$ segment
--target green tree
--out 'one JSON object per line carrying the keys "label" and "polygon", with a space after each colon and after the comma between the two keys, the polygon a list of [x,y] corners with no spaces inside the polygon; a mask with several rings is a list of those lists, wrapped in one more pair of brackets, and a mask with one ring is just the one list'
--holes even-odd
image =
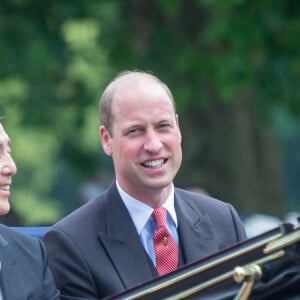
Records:
{"label": "green tree", "polygon": [[0,57],[2,67],[0,71],[0,93],[7,130],[14,140],[13,149],[14,156],[20,171],[15,179],[15,184],[12,200],[13,206],[23,218],[25,224],[47,224],[52,223],[66,213],[78,206],[78,185],[88,173],[93,171],[93,166],[102,166],[98,135],[99,119],[97,111],[98,101],[97,96],[106,79],[108,68],[106,54],[99,40],[101,36],[101,22],[88,16],[86,2],[78,2],[76,6],[66,1],[2,1],[0,8]]}
{"label": "green tree", "polygon": [[81,183],[96,170],[111,172],[111,162],[102,153],[98,136],[98,99],[104,86],[117,71],[136,68],[153,71],[169,85],[175,96],[183,135],[184,164],[176,180],[177,184],[184,187],[197,186],[204,187],[214,196],[233,203],[242,212],[263,212],[281,216],[288,210],[282,178],[281,150],[274,128],[274,110],[284,110],[291,115],[298,116],[300,109],[299,94],[300,52],[298,39],[300,28],[299,24],[300,6],[299,1],[259,0],[248,1],[242,0],[144,0],[36,1],[2,0],[0,6],[0,97],[4,111],[6,128],[13,139],[13,152],[20,170],[16,177],[12,201],[17,210],[23,215],[25,224],[51,223],[78,206],[78,191]]}
{"label": "green tree", "polygon": [[[174,92],[178,105],[183,133],[184,165],[177,179],[178,184],[186,187],[193,186],[201,186],[208,190],[211,194],[232,202],[243,212],[262,212],[282,216],[288,209],[284,190],[280,158],[282,154],[274,128],[274,109],[279,108],[297,116],[300,110],[299,93],[299,44],[297,37],[300,31],[299,21],[299,3],[295,1],[245,1],[241,0],[171,1],[132,1],[119,2],[122,9],[119,22],[122,26],[114,29],[110,57],[116,69],[137,68],[153,70],[166,81]],[[111,34],[108,28],[103,32]]]}

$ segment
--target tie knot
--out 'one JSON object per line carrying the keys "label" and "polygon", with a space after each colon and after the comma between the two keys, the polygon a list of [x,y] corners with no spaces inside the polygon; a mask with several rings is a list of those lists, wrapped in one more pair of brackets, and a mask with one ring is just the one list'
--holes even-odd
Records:
{"label": "tie knot", "polygon": [[161,207],[161,208],[154,209],[152,215],[156,223],[157,227],[164,227],[166,223],[167,210],[165,208]]}

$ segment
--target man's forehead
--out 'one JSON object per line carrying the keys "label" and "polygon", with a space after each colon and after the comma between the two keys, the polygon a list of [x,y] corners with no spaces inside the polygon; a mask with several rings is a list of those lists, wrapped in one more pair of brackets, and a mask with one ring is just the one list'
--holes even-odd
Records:
{"label": "man's forehead", "polygon": [[124,78],[120,78],[115,87],[114,96],[114,102],[117,102],[117,100],[123,100],[126,95],[129,97],[139,95],[139,93],[143,93],[148,94],[149,92],[154,93],[156,92],[161,93],[165,93],[169,100],[172,105],[172,101],[170,96],[164,86],[159,82],[151,77],[144,74],[140,75],[141,74],[131,74],[133,75]]}
{"label": "man's forehead", "polygon": [[0,124],[0,133],[2,136],[5,132],[3,127],[1,123]]}
{"label": "man's forehead", "polygon": [[4,128],[0,122],[0,143],[3,144],[4,142],[8,142],[9,140],[9,138],[5,130],[4,129]]}

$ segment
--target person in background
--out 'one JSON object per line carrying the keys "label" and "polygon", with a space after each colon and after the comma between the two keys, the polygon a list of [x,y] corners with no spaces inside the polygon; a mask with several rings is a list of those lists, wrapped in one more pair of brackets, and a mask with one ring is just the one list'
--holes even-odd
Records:
{"label": "person in background", "polygon": [[169,88],[154,75],[140,71],[124,71],[110,82],[100,99],[100,136],[104,153],[112,158],[115,172],[115,179],[103,194],[82,206],[54,225],[44,236],[49,255],[49,265],[52,270],[63,299],[100,299],[128,289],[167,273],[176,271],[178,267],[194,262],[246,239],[244,227],[235,209],[229,204],[207,196],[174,187],[173,181],[182,163],[181,134],[173,97]]}
{"label": "person in background", "polygon": [[[16,231],[4,225],[0,225],[0,299],[9,300],[21,300],[25,299],[48,300],[57,300],[61,298],[57,289],[51,272],[47,266],[47,257],[45,248],[41,240],[30,237]],[[10,187],[12,183],[12,178],[16,173],[17,169],[14,161],[11,156],[10,141],[9,137],[4,129],[2,123],[0,123],[0,215],[4,215],[8,213],[10,209],[9,197],[10,195]]]}

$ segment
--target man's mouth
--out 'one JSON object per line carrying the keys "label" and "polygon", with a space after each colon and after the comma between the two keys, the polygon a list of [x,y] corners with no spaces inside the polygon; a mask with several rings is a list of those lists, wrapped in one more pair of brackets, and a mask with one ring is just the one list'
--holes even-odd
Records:
{"label": "man's mouth", "polygon": [[10,185],[0,185],[0,190],[9,191],[10,189]]}
{"label": "man's mouth", "polygon": [[142,164],[144,167],[151,168],[156,169],[154,168],[159,168],[164,164],[165,160],[163,159],[157,159],[159,160],[148,161]]}

